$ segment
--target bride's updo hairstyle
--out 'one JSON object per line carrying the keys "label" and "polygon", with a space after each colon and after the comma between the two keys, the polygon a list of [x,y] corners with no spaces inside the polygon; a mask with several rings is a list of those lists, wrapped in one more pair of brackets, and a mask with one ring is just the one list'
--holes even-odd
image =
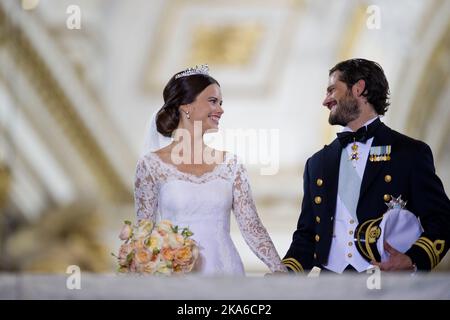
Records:
{"label": "bride's updo hairstyle", "polygon": [[212,84],[220,85],[216,80],[207,74],[199,74],[183,75],[183,72],[175,75],[171,78],[165,87],[163,92],[164,104],[158,112],[156,116],[156,124],[158,132],[167,137],[171,137],[173,132],[178,126],[180,119],[179,107],[182,105],[189,104],[195,101],[196,97],[207,87]]}

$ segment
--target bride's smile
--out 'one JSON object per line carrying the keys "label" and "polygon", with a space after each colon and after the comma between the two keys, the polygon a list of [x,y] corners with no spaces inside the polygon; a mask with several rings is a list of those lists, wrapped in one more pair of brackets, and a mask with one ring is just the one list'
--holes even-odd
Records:
{"label": "bride's smile", "polygon": [[217,125],[219,124],[219,119],[220,121],[221,115],[219,114],[210,114],[208,117]]}
{"label": "bride's smile", "polygon": [[202,91],[192,103],[180,106],[180,108],[185,114],[189,114],[189,118],[181,123],[183,127],[188,128],[196,121],[200,121],[202,125],[202,134],[208,131],[217,131],[221,116],[224,112],[222,105],[223,103],[221,89],[217,84],[211,84]]}

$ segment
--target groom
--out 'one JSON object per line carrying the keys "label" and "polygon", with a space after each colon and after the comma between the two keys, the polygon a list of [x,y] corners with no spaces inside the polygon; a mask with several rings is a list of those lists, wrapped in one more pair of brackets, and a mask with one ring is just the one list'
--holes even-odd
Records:
{"label": "groom", "polygon": [[[401,134],[384,125],[379,119],[388,109],[389,86],[380,64],[363,59],[352,59],[339,63],[330,70],[326,97],[322,104],[330,110],[329,124],[344,126],[343,130],[334,141],[308,159],[304,173],[304,195],[301,212],[291,245],[283,261],[289,271],[302,272],[316,266],[338,273],[348,270],[365,271],[375,263],[383,270],[432,270],[446,254],[450,240],[450,202],[435,171],[432,153],[428,145]],[[382,263],[371,261],[361,256],[354,243],[356,225],[380,217],[385,213],[393,195],[407,201],[406,209],[418,216],[424,230],[420,237],[404,254],[385,243],[385,249],[390,255],[389,260]]]}

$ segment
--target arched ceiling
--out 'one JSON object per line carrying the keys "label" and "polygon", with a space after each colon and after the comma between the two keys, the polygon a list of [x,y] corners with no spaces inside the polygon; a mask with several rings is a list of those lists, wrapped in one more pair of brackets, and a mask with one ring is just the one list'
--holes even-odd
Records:
{"label": "arched ceiling", "polygon": [[[145,128],[152,113],[162,105],[162,89],[172,74],[190,65],[209,63],[212,75],[222,84],[225,112],[221,127],[231,129],[279,130],[279,149],[273,156],[279,159],[280,170],[276,175],[267,177],[257,174],[261,164],[250,164],[256,199],[268,207],[276,203],[289,211],[299,203],[301,171],[308,156],[332,139],[337,129],[327,125],[327,112],[321,105],[330,67],[340,60],[357,56],[378,61],[384,68],[391,85],[392,105],[384,121],[396,129],[428,142],[435,152],[437,168],[448,190],[450,186],[450,148],[448,140],[450,128],[449,96],[450,2],[436,0],[368,1],[256,0],[240,1],[134,0],[130,1],[102,0],[28,0],[21,3],[37,4],[33,9],[23,10],[20,2],[4,1],[0,2],[0,125],[2,136],[0,143],[0,163],[12,171],[0,171],[0,192],[8,179],[8,197],[11,207],[31,217],[49,206],[88,198],[103,203],[131,204],[134,168],[143,143]],[[66,29],[68,5],[78,5],[82,15],[80,31]],[[366,26],[369,4],[380,8],[381,29],[371,29]]]}

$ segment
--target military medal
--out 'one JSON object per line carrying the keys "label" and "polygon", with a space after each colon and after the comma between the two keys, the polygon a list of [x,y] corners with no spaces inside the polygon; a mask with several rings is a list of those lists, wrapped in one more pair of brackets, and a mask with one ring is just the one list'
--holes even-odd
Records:
{"label": "military medal", "polygon": [[392,146],[389,145],[385,146],[379,146],[371,147],[369,157],[369,161],[374,162],[386,161],[390,161],[391,159],[391,155],[390,157],[391,151],[391,147]]}
{"label": "military medal", "polygon": [[389,209],[404,209],[407,203],[407,201],[402,200],[400,195],[399,197],[395,198],[392,196],[391,195],[391,200],[385,205],[387,205]]}
{"label": "military medal", "polygon": [[354,141],[352,147],[351,145],[352,152],[349,159],[352,163],[355,168],[356,165],[355,163],[358,159],[359,161],[358,144],[357,146],[356,141]]}

